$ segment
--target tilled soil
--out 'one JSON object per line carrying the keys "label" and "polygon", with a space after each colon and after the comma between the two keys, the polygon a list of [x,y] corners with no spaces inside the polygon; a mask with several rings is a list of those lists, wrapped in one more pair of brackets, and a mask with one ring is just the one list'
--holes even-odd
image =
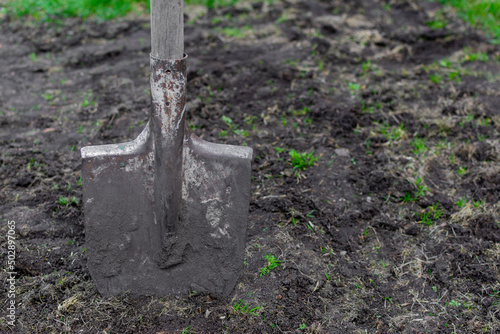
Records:
{"label": "tilled soil", "polygon": [[[406,0],[314,0],[247,3],[210,11],[196,7],[186,8],[185,42],[188,55],[188,122],[197,135],[210,142],[253,146],[252,186],[245,268],[230,298],[193,292],[186,297],[101,297],[87,270],[83,220],[80,147],[92,144],[118,143],[134,139],[144,127],[150,107],[149,76],[150,31],[148,17],[131,17],[110,22],[70,19],[48,24],[2,19],[0,39],[0,194],[2,277],[0,324],[2,332],[27,333],[496,333],[500,331],[500,139],[500,47],[489,44],[487,37],[465,25],[452,11],[433,2]],[[16,273],[16,327],[9,326],[7,316],[9,270]],[[318,158],[313,167],[292,168],[289,150],[311,153]],[[16,257],[14,270],[8,266],[8,229],[15,220]],[[268,265],[265,254],[274,255],[280,265],[261,276],[261,268]]]}

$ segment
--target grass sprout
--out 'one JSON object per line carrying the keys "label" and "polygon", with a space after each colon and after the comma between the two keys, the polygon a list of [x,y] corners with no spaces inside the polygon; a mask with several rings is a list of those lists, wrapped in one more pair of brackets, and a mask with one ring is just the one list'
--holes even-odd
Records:
{"label": "grass sprout", "polygon": [[313,152],[307,153],[308,152],[303,152],[301,153],[293,149],[289,151],[290,158],[291,158],[290,162],[294,170],[305,170],[309,167],[314,166],[315,162],[319,159],[315,155],[314,157]]}
{"label": "grass sprout", "polygon": [[274,255],[269,254],[265,253],[266,254],[262,257],[267,260],[267,265],[260,269],[259,274],[260,278],[261,277],[269,273],[271,270],[276,268],[282,261],[277,260]]}

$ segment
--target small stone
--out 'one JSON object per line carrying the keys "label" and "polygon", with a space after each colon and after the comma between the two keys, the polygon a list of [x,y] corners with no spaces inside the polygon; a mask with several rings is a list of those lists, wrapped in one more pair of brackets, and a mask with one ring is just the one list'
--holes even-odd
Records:
{"label": "small stone", "polygon": [[335,149],[334,151],[337,156],[344,157],[349,157],[350,155],[350,153],[348,149],[344,148],[337,148],[339,149]]}

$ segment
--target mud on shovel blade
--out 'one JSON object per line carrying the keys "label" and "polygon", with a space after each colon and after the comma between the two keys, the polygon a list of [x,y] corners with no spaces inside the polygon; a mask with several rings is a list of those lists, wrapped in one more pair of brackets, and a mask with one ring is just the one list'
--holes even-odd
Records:
{"label": "mud on shovel blade", "polygon": [[[187,56],[174,58],[180,47],[158,50],[163,42],[153,42],[151,60],[151,87],[152,105],[149,121],[142,133],[133,141],[120,144],[82,147],[85,227],[89,272],[102,295],[116,295],[128,291],[136,295],[184,294],[191,290],[227,296],[233,289],[243,267],[250,189],[252,148],[209,143],[195,136],[185,123],[186,76]],[[156,40],[175,28],[159,29],[158,8],[174,2],[164,1],[152,1],[152,39]],[[182,29],[182,4],[180,17]]]}

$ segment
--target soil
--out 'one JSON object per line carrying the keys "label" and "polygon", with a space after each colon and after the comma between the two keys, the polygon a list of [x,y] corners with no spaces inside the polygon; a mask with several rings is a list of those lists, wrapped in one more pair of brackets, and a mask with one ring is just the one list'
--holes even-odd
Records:
{"label": "soil", "polygon": [[[50,24],[2,17],[0,40],[0,192],[2,283],[15,271],[16,313],[15,328],[7,324],[8,283],[0,290],[0,328],[3,333],[448,333],[500,333],[500,64],[500,47],[488,43],[488,38],[461,22],[453,11],[432,2],[408,0],[282,0],[248,3],[214,10],[192,7],[186,9],[185,45],[188,56],[188,120],[195,132],[207,141],[254,147],[254,155],[245,270],[229,299],[193,291],[189,296],[133,297],[129,292],[117,297],[101,297],[86,268],[85,232],[83,224],[80,147],[133,140],[145,126],[150,106],[149,79],[149,18],[138,15],[107,22],[66,18]],[[289,153],[291,149],[318,157],[313,166],[292,167]],[[8,230],[14,220],[16,256],[14,270],[8,269]],[[280,265],[261,276],[261,269],[268,265],[265,254],[274,255]],[[447,23],[440,29],[430,29],[435,21]]]}

